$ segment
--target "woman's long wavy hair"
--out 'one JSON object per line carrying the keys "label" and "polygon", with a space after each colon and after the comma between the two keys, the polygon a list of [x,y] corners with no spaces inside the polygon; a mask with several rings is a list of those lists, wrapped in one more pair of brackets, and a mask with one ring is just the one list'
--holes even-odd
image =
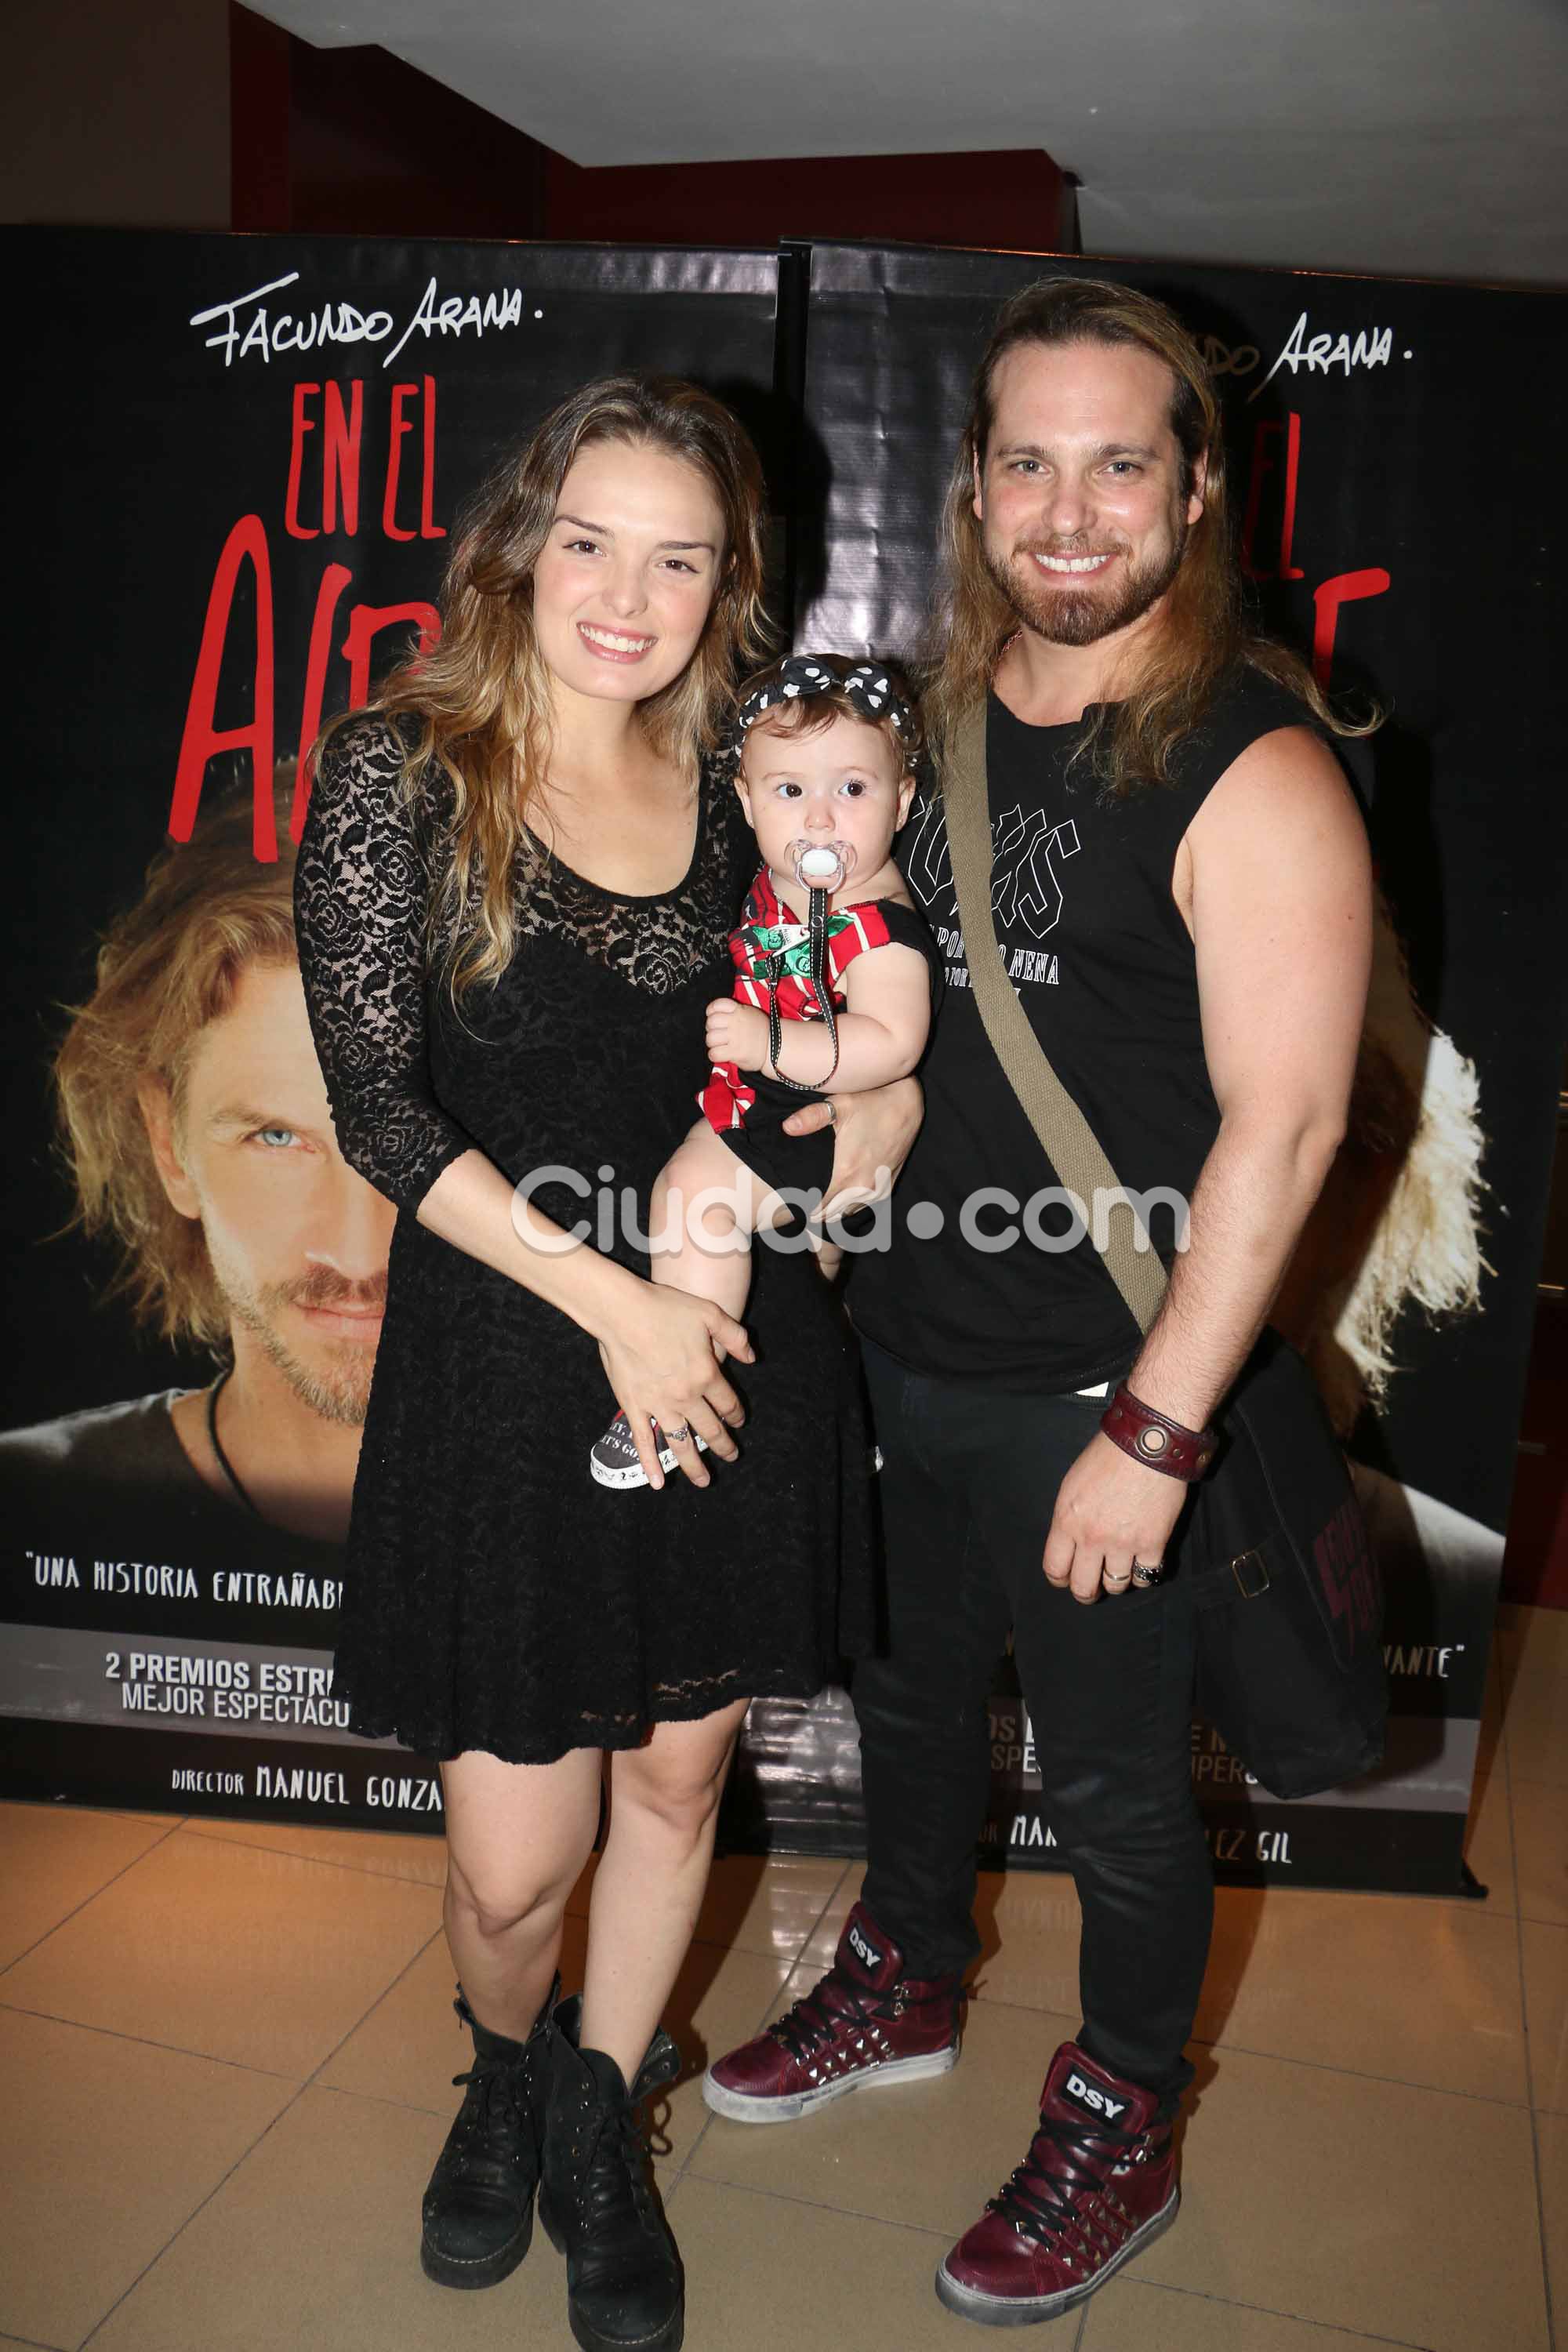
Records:
{"label": "woman's long wavy hair", "polygon": [[1168,593],[1163,628],[1133,678],[1117,682],[1124,696],[1092,719],[1078,753],[1111,793],[1171,780],[1173,757],[1184,739],[1200,723],[1226,674],[1241,663],[1295,694],[1320,724],[1342,737],[1368,734],[1382,721],[1379,712],[1358,723],[1335,713],[1309,667],[1291,650],[1255,632],[1249,625],[1228,518],[1220,413],[1210,373],[1194,341],[1166,305],[1133,289],[1090,279],[1062,278],[1036,281],[1005,305],[978,370],[943,511],[945,590],[928,663],[925,717],[942,767],[958,721],[984,694],[1020,618],[987,570],[973,502],[975,467],[983,469],[994,416],[994,381],[1000,362],[1018,346],[1093,344],[1140,348],[1169,368],[1173,378],[1170,424],[1181,455],[1180,494],[1184,503],[1206,459],[1203,514],[1189,530],[1179,571]]}
{"label": "woman's long wavy hair", "polygon": [[430,948],[455,999],[474,983],[496,981],[512,958],[518,935],[517,880],[531,865],[528,819],[546,777],[552,740],[550,677],[534,631],[531,581],[572,464],[586,448],[607,441],[657,451],[689,463],[710,485],[723,515],[724,546],[715,599],[695,655],[675,681],[637,707],[641,729],[652,750],[696,772],[728,712],[737,665],[754,661],[764,646],[762,467],[747,432],[722,404],[693,384],[671,376],[626,373],[594,380],[567,396],[497,469],[468,511],[443,585],[440,642],[390,676],[368,709],[408,720],[400,789],[412,796],[433,761],[453,788],[443,873],[430,912]]}

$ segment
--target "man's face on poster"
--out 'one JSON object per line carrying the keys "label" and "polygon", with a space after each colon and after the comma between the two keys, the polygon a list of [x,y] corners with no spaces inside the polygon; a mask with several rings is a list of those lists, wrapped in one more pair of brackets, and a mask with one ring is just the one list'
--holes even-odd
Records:
{"label": "man's face on poster", "polygon": [[385,1301],[387,1256],[395,1212],[341,1157],[312,1040],[298,965],[250,963],[242,971],[229,1010],[203,1028],[193,1043],[177,1104],[155,1083],[143,1087],[142,1107],[164,1188],[179,1213],[200,1221],[214,1275],[233,1321],[247,1328],[303,1402],[330,1421],[354,1425],[363,1423]]}
{"label": "man's face on poster", "polygon": [[1170,424],[1173,381],[1169,368],[1142,349],[1088,342],[1061,345],[1020,344],[1002,358],[993,382],[994,419],[986,449],[975,463],[974,500],[984,561],[998,588],[1029,630],[1050,642],[1078,646],[1099,643],[1139,621],[1168,590],[1181,564],[1188,530],[1203,512],[1202,480],[1183,495],[1181,453]]}

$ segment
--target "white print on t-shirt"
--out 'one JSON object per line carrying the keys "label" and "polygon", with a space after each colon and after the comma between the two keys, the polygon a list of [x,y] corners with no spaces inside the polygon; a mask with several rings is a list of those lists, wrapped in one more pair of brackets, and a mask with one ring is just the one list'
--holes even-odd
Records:
{"label": "white print on t-shirt", "polygon": [[[1026,818],[1018,805],[993,823],[993,908],[1004,930],[1020,926],[1043,940],[1058,924],[1065,901],[1059,866],[1081,847],[1075,824],[1070,819],[1052,827],[1038,811]],[[906,869],[909,885],[931,919],[937,942],[948,963],[949,986],[970,985],[964,947],[959,929],[945,818],[939,803],[924,809],[910,847]],[[1058,957],[1039,950],[1017,948],[1006,957],[1008,975],[1016,982],[1055,985],[1058,980]]]}
{"label": "white print on t-shirt", "polygon": [[941,804],[933,800],[926,804],[912,835],[906,861],[906,877],[910,889],[934,924],[942,917],[956,918],[956,899],[953,888],[946,823]]}
{"label": "white print on t-shirt", "polygon": [[1000,923],[1008,929],[1020,921],[1038,940],[1055,929],[1062,912],[1063,896],[1057,863],[1079,853],[1079,845],[1075,824],[1070,819],[1052,828],[1038,811],[1026,819],[1019,806],[1001,816],[993,829],[994,855],[992,904]]}

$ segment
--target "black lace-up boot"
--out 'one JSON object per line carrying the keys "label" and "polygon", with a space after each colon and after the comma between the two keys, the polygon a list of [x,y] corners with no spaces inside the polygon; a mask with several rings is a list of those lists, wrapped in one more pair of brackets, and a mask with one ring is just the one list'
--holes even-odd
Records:
{"label": "black lace-up boot", "polygon": [[603,2052],[579,2047],[581,1999],[574,1997],[556,2011],[550,2053],[550,2093],[542,2160],[540,2218],[552,2242],[567,2259],[568,2318],[575,2342],[588,2352],[677,2352],[683,2339],[683,2277],[678,2252],[653,2184],[647,2147],[636,2117],[640,2103],[674,2081],[680,2063],[677,2046],[662,2030],[656,2033],[629,2091],[616,2063]]}
{"label": "black lace-up boot", "polygon": [[521,2263],[531,2242],[542,2131],[552,2015],[559,1988],[558,1979],[527,2041],[523,2043],[489,2032],[475,2019],[459,1988],[454,2011],[472,2034],[475,2054],[473,2065],[453,2080],[466,2094],[427,2185],[423,2202],[422,2268],[434,2282],[458,2288],[479,2288],[500,2283]]}

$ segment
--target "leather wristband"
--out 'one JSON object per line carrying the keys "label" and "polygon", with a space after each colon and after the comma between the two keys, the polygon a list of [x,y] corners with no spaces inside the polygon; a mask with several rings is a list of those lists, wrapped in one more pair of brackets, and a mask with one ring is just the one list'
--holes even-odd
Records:
{"label": "leather wristband", "polygon": [[1100,1422],[1102,1432],[1130,1457],[1151,1468],[1187,1483],[1200,1478],[1209,1467],[1218,1445],[1218,1434],[1212,1429],[1196,1433],[1163,1415],[1133,1396],[1123,1382],[1117,1388]]}

